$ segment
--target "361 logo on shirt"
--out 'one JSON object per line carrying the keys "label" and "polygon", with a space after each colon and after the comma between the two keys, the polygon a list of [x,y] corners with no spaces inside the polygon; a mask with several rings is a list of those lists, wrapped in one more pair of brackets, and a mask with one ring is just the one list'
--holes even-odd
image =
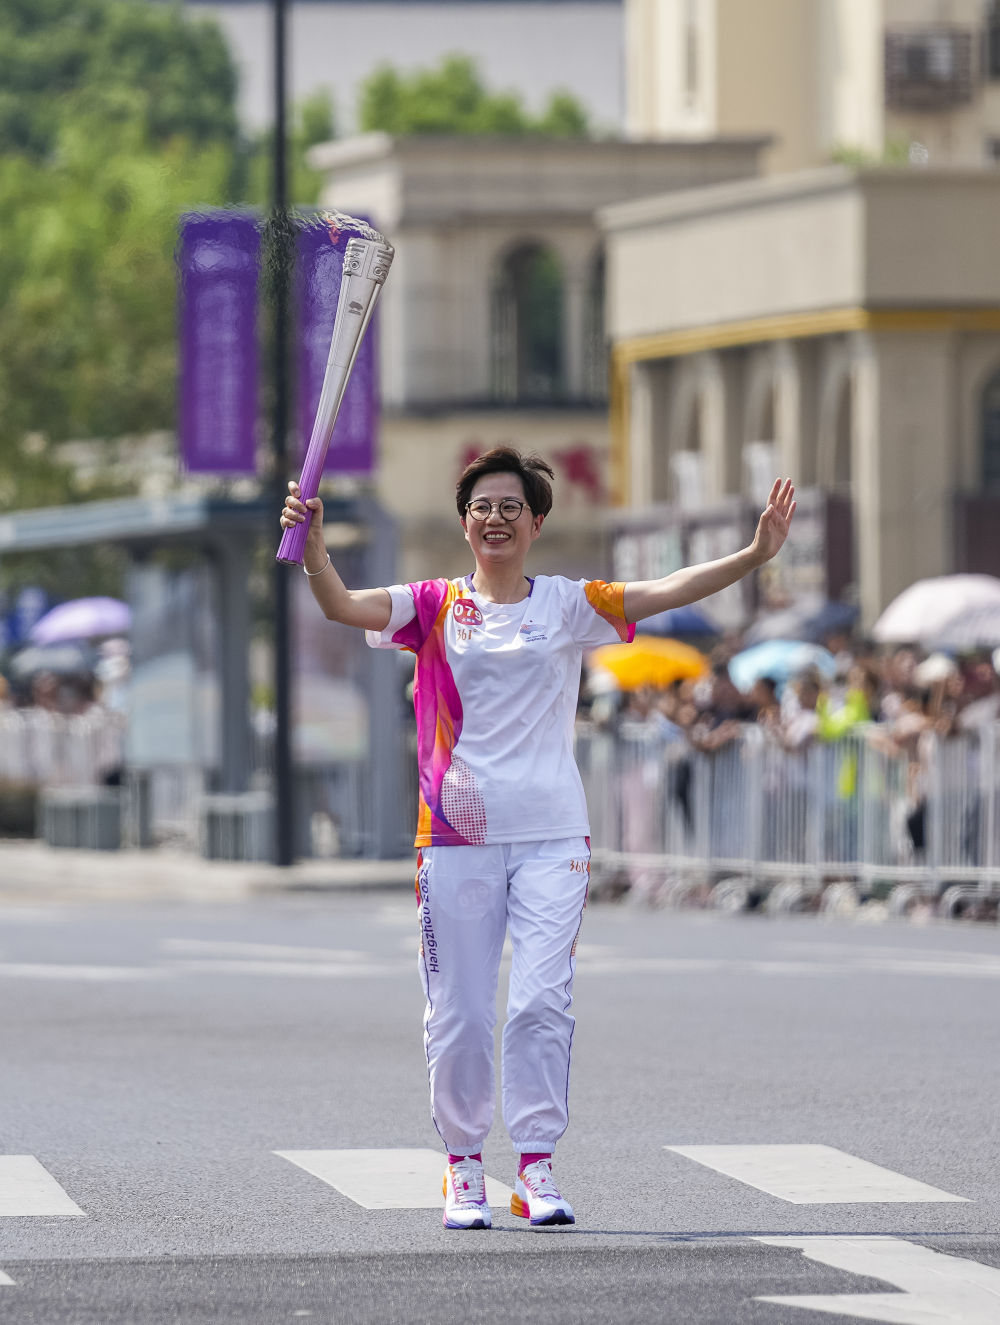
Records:
{"label": "361 logo on shirt", "polygon": [[452,612],[455,619],[460,625],[475,626],[481,626],[483,622],[483,616],[472,600],[459,598],[454,601]]}

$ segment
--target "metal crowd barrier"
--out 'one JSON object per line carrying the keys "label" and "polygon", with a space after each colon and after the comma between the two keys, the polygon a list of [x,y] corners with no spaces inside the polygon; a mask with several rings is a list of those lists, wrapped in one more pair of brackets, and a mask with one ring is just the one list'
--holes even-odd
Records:
{"label": "metal crowd barrier", "polygon": [[125,715],[105,710],[95,710],[76,715],[65,715],[38,708],[0,709],[0,782],[53,787],[100,785],[112,771],[120,768],[123,760]]}
{"label": "metal crowd barrier", "polygon": [[712,753],[697,752],[684,739],[670,739],[653,723],[624,721],[615,731],[578,723],[576,747],[591,816],[595,884],[664,903],[696,898],[732,910],[761,903],[771,909],[848,909],[869,898],[883,898],[891,911],[902,914],[919,901],[931,902],[942,914],[955,915],[981,903],[993,908],[1000,893],[1000,724],[945,739],[926,733],[914,755],[889,754],[876,726],[862,727],[835,743],[816,742],[800,755],[786,752],[761,729],[748,723],[738,739]]}
{"label": "metal crowd barrier", "polygon": [[[68,716],[37,708],[0,710],[0,835],[5,821],[4,798],[17,804],[17,832],[36,830],[53,846],[165,846],[228,858],[255,859],[268,856],[270,798],[273,775],[273,735],[267,727],[254,729],[247,792],[237,797],[214,792],[212,771],[194,763],[135,768],[127,766],[125,755],[126,715],[101,709]],[[295,852],[299,857],[399,855],[408,853],[413,836],[417,804],[415,756],[410,728],[402,727],[392,757],[400,759],[402,793],[387,836],[384,830],[387,815],[374,812],[372,762],[358,759],[295,767]]]}
{"label": "metal crowd barrier", "polygon": [[87,846],[98,849],[117,849],[121,842],[122,796],[119,784],[122,776],[125,722],[122,714],[96,709],[77,715],[65,715],[38,708],[0,710],[0,823],[3,831],[38,833],[51,845],[65,847]]}

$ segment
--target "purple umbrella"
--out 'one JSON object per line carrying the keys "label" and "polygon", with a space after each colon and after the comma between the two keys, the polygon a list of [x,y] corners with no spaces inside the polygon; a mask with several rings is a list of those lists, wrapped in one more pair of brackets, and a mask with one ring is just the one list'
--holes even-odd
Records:
{"label": "purple umbrella", "polygon": [[131,625],[131,611],[126,603],[107,597],[93,597],[74,600],[58,605],[41,618],[31,630],[29,637],[33,643],[45,645],[127,633]]}

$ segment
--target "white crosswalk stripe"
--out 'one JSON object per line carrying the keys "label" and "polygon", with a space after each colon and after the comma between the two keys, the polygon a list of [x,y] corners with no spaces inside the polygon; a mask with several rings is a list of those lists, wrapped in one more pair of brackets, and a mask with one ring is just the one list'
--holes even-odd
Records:
{"label": "white crosswalk stripe", "polygon": [[921,1202],[964,1202],[969,1198],[949,1193],[826,1145],[793,1144],[789,1145],[718,1145],[668,1146],[664,1148],[783,1200],[798,1204]]}
{"label": "white crosswalk stripe", "polygon": [[[801,1253],[811,1261],[890,1286],[884,1291],[757,1295],[753,1300],[773,1307],[896,1325],[996,1325],[1000,1320],[1000,1269],[960,1256],[934,1250],[897,1235],[801,1234],[748,1236],[745,1241]],[[764,1145],[756,1146],[665,1146],[666,1150],[795,1204],[933,1201],[966,1202],[966,1198],[947,1193],[834,1148],[820,1145]],[[279,1150],[272,1153],[337,1190],[361,1211],[441,1210],[444,1157],[439,1150],[424,1148]],[[32,1155],[0,1156],[0,1215],[87,1217],[44,1166]],[[512,1189],[487,1176],[487,1198],[499,1212],[508,1206]],[[15,1279],[0,1269],[0,1287],[17,1287]]]}
{"label": "white crosswalk stripe", "polygon": [[[442,1183],[446,1160],[440,1151],[428,1149],[348,1149],[344,1150],[302,1150],[273,1152],[327,1183],[356,1204],[366,1209],[437,1209],[443,1206]],[[513,1190],[487,1175],[486,1182],[487,1198],[491,1205],[508,1206]]]}
{"label": "white crosswalk stripe", "polygon": [[0,1216],[85,1217],[85,1212],[77,1206],[59,1184],[33,1155],[0,1155]]}
{"label": "white crosswalk stripe", "polygon": [[974,1261],[945,1254],[893,1237],[816,1236],[812,1237],[761,1237],[754,1240],[771,1246],[799,1248],[810,1260],[892,1284],[902,1292],[797,1296],[762,1296],[755,1300],[777,1305],[899,1325],[996,1325],[1000,1318],[1000,1270]]}

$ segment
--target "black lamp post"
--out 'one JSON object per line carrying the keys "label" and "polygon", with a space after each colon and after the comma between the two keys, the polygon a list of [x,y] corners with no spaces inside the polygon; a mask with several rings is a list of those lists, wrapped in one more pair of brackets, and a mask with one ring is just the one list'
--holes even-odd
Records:
{"label": "black lamp post", "polygon": [[[274,415],[273,420],[273,463],[274,511],[280,511],[287,489],[288,365],[288,332],[289,294],[294,242],[287,197],[286,122],[286,0],[273,0],[274,84],[273,181],[268,258],[272,277]],[[275,736],[274,743],[274,864],[289,867],[294,861],[291,726],[290,582],[288,566],[277,562],[273,563]]]}

